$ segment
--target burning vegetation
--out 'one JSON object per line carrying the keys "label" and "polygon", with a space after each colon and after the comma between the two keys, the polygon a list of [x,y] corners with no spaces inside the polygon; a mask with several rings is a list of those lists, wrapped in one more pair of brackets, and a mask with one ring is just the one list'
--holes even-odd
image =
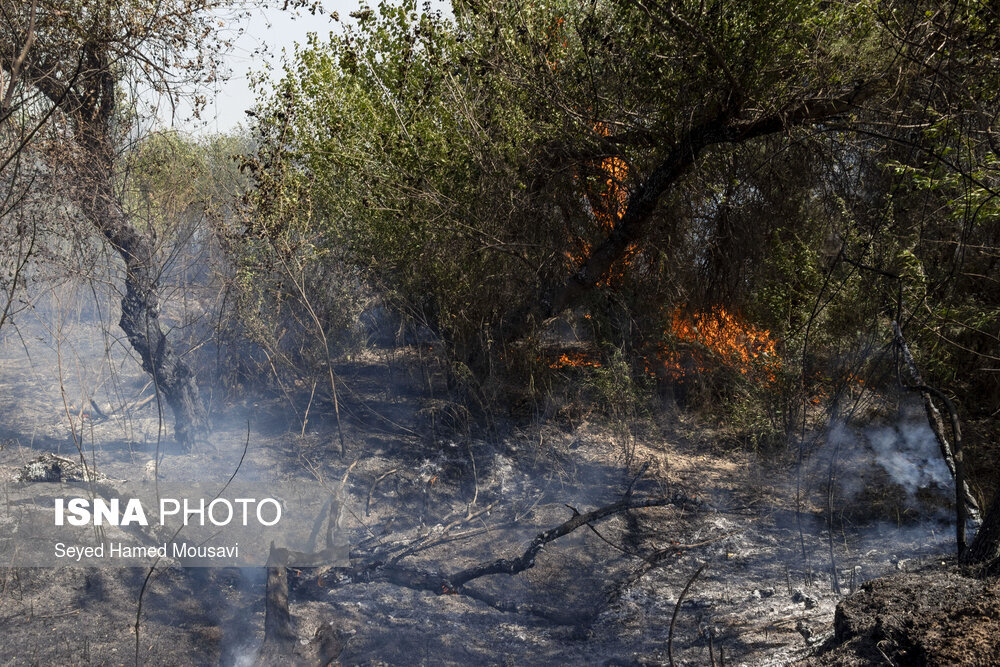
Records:
{"label": "burning vegetation", "polygon": [[660,359],[665,367],[668,377],[680,381],[694,373],[705,373],[721,365],[732,369],[745,376],[759,376],[773,383],[780,368],[777,343],[768,330],[756,327],[720,306],[711,310],[687,314],[682,307],[672,313],[670,329],[666,332],[670,340],[661,347]]}
{"label": "burning vegetation", "polygon": [[[590,166],[598,175],[592,180],[577,176],[577,180],[582,183],[585,199],[598,229],[605,236],[611,233],[626,211],[631,194],[628,187],[629,169],[626,161],[622,156],[612,155],[600,159]],[[635,243],[629,245],[623,254],[599,280],[598,285],[604,287],[620,285],[636,260],[639,250]],[[576,269],[589,257],[594,245],[583,238],[573,238],[571,241],[572,249],[565,252],[568,268]],[[610,132],[606,125],[599,123],[595,126],[595,131],[601,136],[608,136]]]}
{"label": "burning vegetation", "polygon": [[[780,369],[777,343],[768,330],[756,327],[737,314],[720,305],[705,311],[690,312],[682,306],[673,310],[655,361],[645,360],[646,371],[657,376],[657,366],[661,367],[667,380],[682,383],[693,374],[705,373],[719,367],[730,368],[745,376],[758,376],[773,384]],[[600,159],[595,165],[599,178],[584,187],[587,204],[602,234],[610,234],[625,213],[631,194],[627,185],[630,173],[626,160],[617,154]],[[639,251],[635,244],[630,244],[623,255],[599,281],[600,286],[620,285],[635,262]],[[600,367],[600,363],[593,355],[582,352],[563,353],[548,365],[552,368],[579,367]],[[575,250],[566,253],[570,266],[577,267],[590,255],[593,246],[583,239],[574,239]],[[594,130],[601,136],[609,136],[610,131],[606,124],[598,123]]]}
{"label": "burning vegetation", "polygon": [[[645,369],[651,376],[659,376],[658,369],[662,369],[663,376],[669,381],[682,383],[696,374],[708,373],[720,368],[728,368],[744,376],[761,379],[770,383],[775,382],[781,366],[777,342],[766,329],[759,328],[721,307],[710,310],[688,313],[682,308],[675,309],[671,316],[671,324],[664,332],[664,341],[653,359],[645,358]],[[577,350],[563,352],[547,365],[551,368],[596,368],[602,365],[595,353]]]}
{"label": "burning vegetation", "polygon": [[[246,134],[206,142],[179,136],[141,137],[156,120],[128,91],[174,90],[212,80],[233,29],[199,2],[140,0],[125,14],[112,1],[0,0],[0,72],[6,92],[0,106],[0,482],[22,527],[55,515],[31,499],[33,485],[82,480],[112,501],[133,488],[196,483],[226,488],[238,475],[269,489],[279,481],[323,493],[301,547],[272,540],[266,570],[191,572],[185,553],[152,563],[148,572],[63,569],[54,578],[10,569],[0,589],[6,639],[0,658],[44,663],[227,664],[490,664],[502,657],[548,664],[726,664],[788,664],[811,653],[832,630],[834,605],[869,579],[954,552],[969,566],[1000,573],[1000,492],[996,488],[1000,290],[995,275],[1000,179],[996,119],[1000,14],[961,0],[944,12],[934,3],[556,3],[455,2],[447,14],[408,0],[361,8],[335,30],[292,51],[277,88],[263,78]],[[150,544],[164,540],[154,527],[123,520]],[[283,3],[291,11],[324,12],[303,0]],[[972,545],[964,532],[983,519]]]}

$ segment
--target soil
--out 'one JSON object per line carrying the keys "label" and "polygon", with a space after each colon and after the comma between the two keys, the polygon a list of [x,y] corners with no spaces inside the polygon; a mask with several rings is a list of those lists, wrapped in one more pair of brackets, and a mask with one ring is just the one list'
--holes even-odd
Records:
{"label": "soil", "polygon": [[877,664],[914,665],[1000,665],[1000,581],[975,578],[955,567],[936,567],[917,572],[896,575],[866,583],[860,592],[843,601],[838,607],[835,618],[835,635],[817,656],[805,663],[812,666],[829,665],[845,666]]}
{"label": "soil", "polygon": [[[139,406],[147,382],[125,348],[91,325],[62,328],[58,344],[51,330],[23,328],[0,348],[0,476],[5,487],[26,483],[25,470],[48,455],[87,460],[109,483],[157,475],[166,482],[191,479],[222,482],[235,471],[334,487],[345,478],[343,533],[351,544],[352,565],[395,559],[398,566],[446,578],[469,565],[521,554],[534,536],[574,516],[624,497],[672,499],[667,506],[620,513],[545,545],[531,568],[515,576],[493,575],[469,582],[460,592],[420,590],[388,581],[359,581],[332,567],[289,570],[290,610],[296,634],[304,643],[324,624],[333,624],[341,664],[638,664],[719,665],[859,664],[878,659],[860,644],[875,641],[890,655],[922,657],[930,665],[985,655],[997,620],[997,587],[956,574],[934,575],[951,550],[953,528],[933,513],[888,521],[837,520],[832,534],[821,480],[829,477],[826,462],[795,468],[793,458],[768,459],[720,445],[712,429],[667,405],[643,424],[615,424],[597,416],[550,422],[494,418],[487,429],[451,400],[431,350],[402,347],[337,363],[346,454],[340,456],[336,421],[327,401],[314,400],[306,427],[302,425],[309,387],[290,387],[293,396],[212,402],[215,426],[209,441],[189,452],[174,448],[161,426],[155,402]],[[264,629],[265,568],[185,568],[170,564],[153,569],[8,568],[0,572],[0,664],[252,664],[258,661]],[[877,615],[879,604],[902,610],[904,602],[890,597],[896,589],[908,591],[917,622]],[[963,605],[935,607],[940,586],[950,586]],[[92,397],[105,416],[86,414]],[[977,623],[965,636],[964,618]]]}

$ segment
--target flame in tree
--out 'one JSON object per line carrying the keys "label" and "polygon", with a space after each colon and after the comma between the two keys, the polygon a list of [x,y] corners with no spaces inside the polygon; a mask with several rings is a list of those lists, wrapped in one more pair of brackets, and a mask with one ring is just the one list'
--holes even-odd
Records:
{"label": "flame in tree", "polygon": [[[742,375],[761,374],[768,382],[774,382],[780,367],[775,342],[767,330],[755,327],[720,306],[706,312],[686,313],[682,307],[677,309],[670,315],[670,325],[665,332],[676,344],[664,344],[657,353],[658,361],[666,371],[666,376],[673,381],[681,381],[695,373],[703,373],[720,365],[737,369]],[[592,212],[602,231],[609,234],[626,210],[630,194],[626,186],[629,173],[628,166],[623,157],[611,156],[602,159],[597,165],[604,178],[601,188],[586,187],[585,193]],[[548,365],[552,368],[577,367],[597,367],[601,366],[595,355],[583,352],[564,353]],[[622,279],[638,253],[638,248],[633,244],[599,283],[606,286]],[[565,253],[573,270],[584,261],[591,251],[591,245],[581,238],[574,241],[576,250]],[[598,123],[594,130],[605,136],[610,133],[606,125]],[[655,375],[651,362],[646,359],[647,370]]]}
{"label": "flame in tree", "polygon": [[[606,233],[610,233],[619,219],[624,215],[630,194],[626,184],[629,173],[627,162],[620,156],[609,156],[598,161],[595,165],[604,178],[601,187],[585,187],[584,191],[591,210],[601,230]],[[628,248],[623,256],[597,284],[604,286],[621,282],[638,252],[638,247],[634,244]],[[572,241],[575,249],[566,252],[569,268],[574,270],[584,262],[592,250],[592,245],[581,237]],[[604,136],[610,133],[606,125],[599,123],[595,127],[595,131]]]}

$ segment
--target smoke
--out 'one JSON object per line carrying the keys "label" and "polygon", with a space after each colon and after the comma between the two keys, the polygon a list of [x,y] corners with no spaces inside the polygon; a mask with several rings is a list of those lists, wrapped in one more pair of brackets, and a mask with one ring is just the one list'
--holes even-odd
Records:
{"label": "smoke", "polygon": [[935,435],[923,417],[922,411],[913,410],[911,406],[903,406],[892,422],[872,425],[852,425],[839,420],[832,423],[827,431],[824,444],[814,454],[815,473],[822,475],[824,467],[831,464],[836,468],[841,500],[859,500],[874,490],[873,486],[890,484],[899,487],[911,503],[923,492],[936,492],[942,495],[953,488],[953,478],[944,461]]}
{"label": "smoke", "polygon": [[875,456],[875,461],[895,483],[902,487],[911,497],[921,489],[938,488],[947,488],[952,484],[951,475],[943,460],[934,434],[926,423],[902,421],[892,426],[865,429],[864,435]]}

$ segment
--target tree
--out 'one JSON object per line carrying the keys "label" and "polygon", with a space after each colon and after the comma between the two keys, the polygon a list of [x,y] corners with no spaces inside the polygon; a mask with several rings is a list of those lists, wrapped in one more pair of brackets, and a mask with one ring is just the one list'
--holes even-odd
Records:
{"label": "tree", "polygon": [[4,39],[0,49],[0,67],[9,78],[7,98],[18,100],[18,105],[4,107],[5,120],[10,119],[23,145],[43,126],[58,139],[56,151],[48,154],[49,168],[68,174],[67,195],[80,213],[125,262],[125,286],[119,323],[141,362],[174,412],[176,438],[188,446],[206,426],[206,416],[194,374],[168,339],[160,320],[159,275],[150,226],[132,218],[122,206],[120,165],[122,154],[137,131],[146,105],[159,94],[173,103],[194,85],[216,76],[217,55],[224,43],[214,38],[219,15],[212,15],[225,4],[208,0],[171,0],[167,2],[65,2],[58,0],[36,0],[29,5],[4,0],[1,12],[11,26],[26,26],[23,39]]}
{"label": "tree", "polygon": [[14,252],[4,252],[1,260],[0,283],[4,292],[4,300],[0,312],[0,330],[8,322],[16,307],[16,295],[24,280],[24,274],[34,249],[36,237],[36,228],[33,223],[29,234],[23,220],[12,214],[19,208],[26,193],[25,182],[32,179],[25,177],[23,165],[26,149],[37,132],[54,110],[54,104],[42,110],[26,95],[22,79],[26,59],[35,41],[36,33],[37,3],[33,2],[26,12],[4,13],[2,18],[3,26],[11,52],[16,54],[8,67],[0,71],[0,183],[4,189],[0,203],[0,240],[5,248]]}
{"label": "tree", "polygon": [[[367,278],[431,321],[459,360],[481,376],[532,359],[531,337],[553,316],[580,309],[590,315],[600,344],[622,346],[635,337],[634,364],[661,343],[676,308],[721,305],[753,313],[800,352],[785,358],[804,402],[824,363],[830,365],[863,334],[873,347],[892,341],[891,320],[903,321],[933,385],[996,389],[996,375],[983,370],[998,319],[993,283],[996,195],[996,10],[978,3],[868,2],[608,2],[454,3],[454,20],[417,10],[413,2],[358,10],[358,27],[298,52],[279,90],[257,109],[261,150],[252,166],[259,188],[257,238],[294,229],[315,247],[344,248]],[[982,445],[979,461],[1000,461],[995,449]],[[967,442],[989,443],[988,427]]]}

